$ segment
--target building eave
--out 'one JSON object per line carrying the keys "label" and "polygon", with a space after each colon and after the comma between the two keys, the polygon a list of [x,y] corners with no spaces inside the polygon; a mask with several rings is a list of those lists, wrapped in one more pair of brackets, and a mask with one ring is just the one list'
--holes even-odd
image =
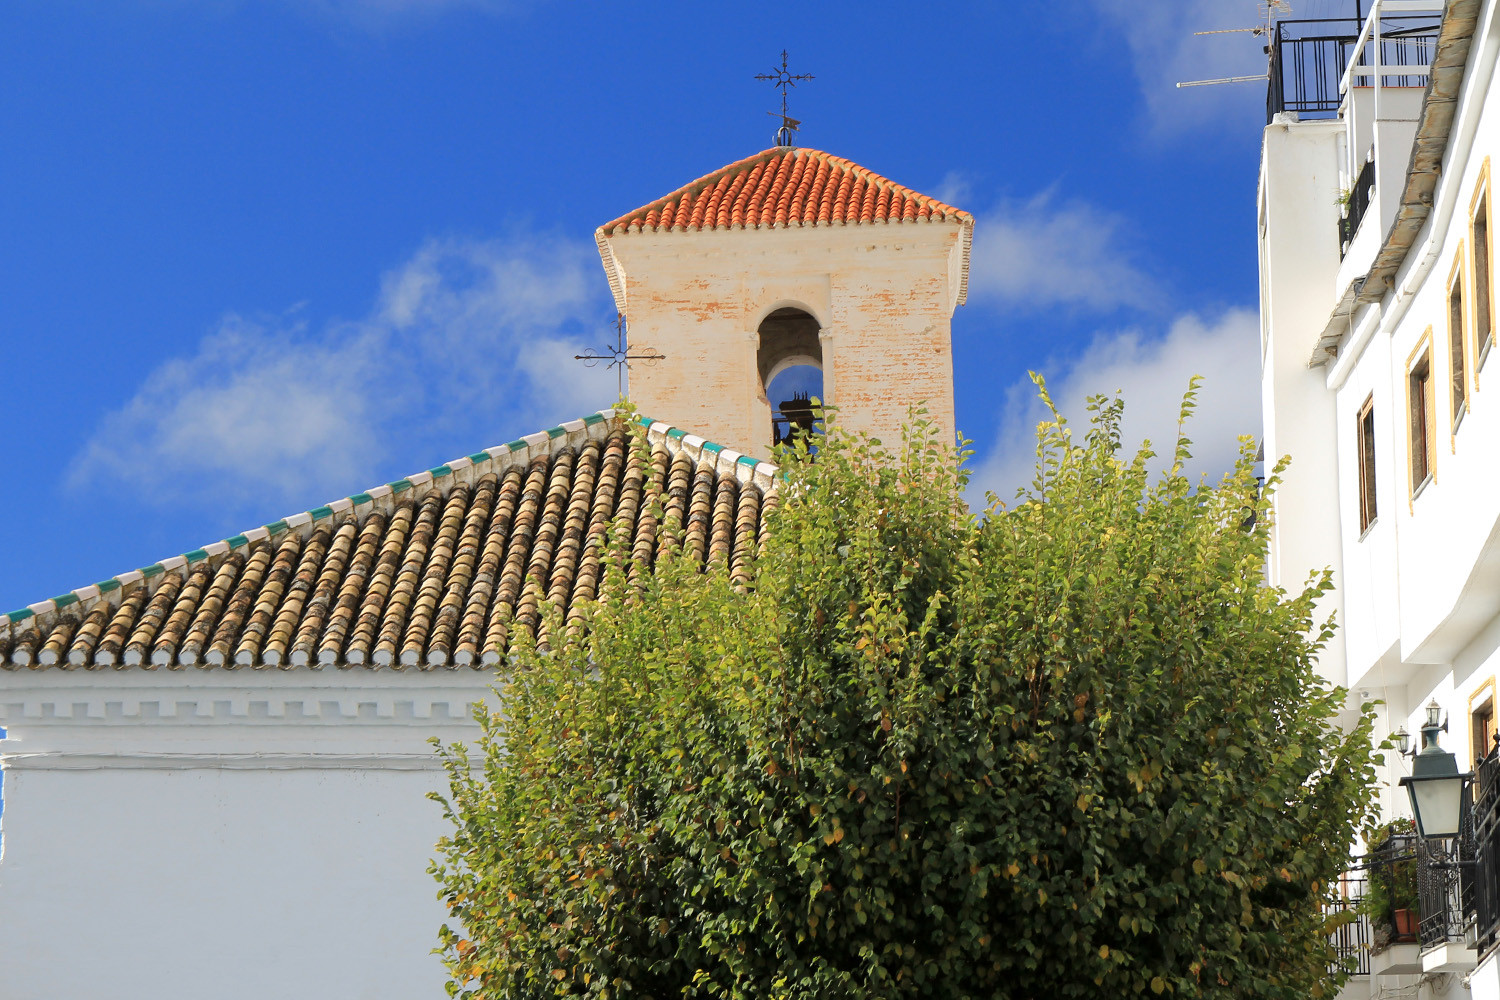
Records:
{"label": "building eave", "polygon": [[1320,367],[1336,357],[1360,306],[1382,301],[1430,216],[1440,180],[1479,12],[1480,0],[1449,0],[1443,18],[1397,212],[1369,271],[1343,290],[1320,334],[1309,361],[1309,367]]}

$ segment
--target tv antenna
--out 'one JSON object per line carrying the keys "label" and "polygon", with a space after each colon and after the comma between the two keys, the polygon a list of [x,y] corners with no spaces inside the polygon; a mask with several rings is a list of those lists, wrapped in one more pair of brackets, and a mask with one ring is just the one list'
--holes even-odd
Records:
{"label": "tv antenna", "polygon": [[625,333],[626,325],[624,313],[617,313],[616,330],[617,334],[615,346],[606,346],[599,350],[576,355],[574,359],[583,361],[586,367],[593,368],[604,362],[607,369],[615,369],[617,373],[617,383],[619,395],[623,398],[625,374],[633,362],[641,362],[652,365],[666,357],[649,346],[640,348],[641,353],[631,353]]}
{"label": "tv antenna", "polygon": [[815,78],[810,74],[793,74],[789,73],[787,51],[783,50],[781,57],[781,66],[769,74],[758,74],[753,78],[764,81],[772,81],[774,86],[781,91],[782,105],[780,113],[768,112],[771,116],[781,118],[782,124],[775,134],[775,142],[777,146],[789,147],[794,145],[793,139],[802,122],[788,115],[788,89],[795,86],[798,81],[809,81]]}
{"label": "tv antenna", "polygon": [[[1194,32],[1193,36],[1204,36],[1241,33],[1246,33],[1259,37],[1268,37],[1278,16],[1291,13],[1290,0],[1261,0],[1259,6],[1262,23],[1252,27],[1204,30]],[[1268,80],[1269,67],[1267,73],[1178,82],[1175,88],[1181,88],[1262,81]]]}

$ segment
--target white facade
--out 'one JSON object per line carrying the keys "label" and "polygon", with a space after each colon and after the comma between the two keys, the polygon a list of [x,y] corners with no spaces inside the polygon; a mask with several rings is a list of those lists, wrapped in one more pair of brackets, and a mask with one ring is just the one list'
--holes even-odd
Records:
{"label": "white facade", "polygon": [[432,949],[446,914],[427,866],[449,824],[425,793],[447,789],[428,739],[473,740],[470,705],[487,697],[491,671],[410,672],[300,668],[281,671],[43,671],[9,675],[0,687],[0,726],[6,729],[3,850],[0,866],[0,996],[5,1000],[211,998],[265,1000],[269,997],[405,998],[442,996],[446,973]]}
{"label": "white facade", "polygon": [[[1266,459],[1291,455],[1292,467],[1276,499],[1271,569],[1274,583],[1298,590],[1311,570],[1332,567],[1336,589],[1323,608],[1337,616],[1340,637],[1320,658],[1322,673],[1350,690],[1351,705],[1380,700],[1378,737],[1399,729],[1417,733],[1426,703],[1436,698],[1451,722],[1442,744],[1465,764],[1486,751],[1472,731],[1493,708],[1500,647],[1500,363],[1491,359],[1494,304],[1493,202],[1489,200],[1491,158],[1500,159],[1500,101],[1492,101],[1500,36],[1496,0],[1385,5],[1385,14],[1407,13],[1418,7],[1444,11],[1444,38],[1468,47],[1458,65],[1435,71],[1433,90],[1371,87],[1373,76],[1354,77],[1338,120],[1307,122],[1282,114],[1265,130],[1259,198]],[[1345,995],[1500,996],[1498,962],[1458,943],[1422,951],[1418,945],[1396,945],[1374,959],[1374,975],[1356,980]],[[1369,208],[1340,261],[1340,200],[1368,161],[1374,162],[1375,191]],[[1409,761],[1391,752],[1384,767],[1383,811],[1389,819],[1411,813],[1398,779],[1410,772]],[[1460,289],[1463,402],[1455,405],[1449,315],[1454,284]],[[1474,215],[1483,205],[1491,222],[1481,236],[1490,266],[1474,255]],[[1439,169],[1427,171],[1412,149],[1419,134],[1419,152],[1440,151]],[[1428,433],[1413,430],[1413,406],[1427,415]],[[1488,310],[1475,309],[1480,281],[1490,289]],[[1372,413],[1373,449],[1363,443],[1364,413]],[[1420,374],[1425,363],[1429,374],[1424,408]],[[1439,45],[1438,67],[1456,49]],[[1457,108],[1446,125],[1440,105]]]}

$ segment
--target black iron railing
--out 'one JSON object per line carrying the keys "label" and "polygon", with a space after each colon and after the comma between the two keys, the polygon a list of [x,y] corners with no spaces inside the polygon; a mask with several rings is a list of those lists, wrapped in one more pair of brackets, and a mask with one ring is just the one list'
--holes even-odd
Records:
{"label": "black iron railing", "polygon": [[1474,915],[1474,868],[1469,864],[1475,857],[1475,841],[1472,822],[1473,810],[1465,810],[1460,836],[1449,840],[1417,840],[1417,867],[1420,922],[1419,936],[1424,949],[1448,942],[1464,941],[1466,929]]}
{"label": "black iron railing", "polygon": [[[1266,49],[1270,62],[1267,101],[1267,124],[1280,112],[1291,111],[1304,118],[1324,118],[1336,116],[1341,106],[1340,82],[1352,56],[1363,23],[1353,18],[1333,19],[1292,19],[1276,22]],[[1413,67],[1409,74],[1382,74],[1383,86],[1417,87],[1427,85],[1427,70],[1434,56],[1440,17],[1415,15],[1381,18],[1380,62],[1383,67]],[[1367,42],[1364,63],[1372,62],[1373,42]],[[1353,80],[1354,85],[1368,85],[1374,81],[1368,77]]]}
{"label": "black iron railing", "polygon": [[1367,160],[1360,172],[1348,194],[1347,211],[1339,220],[1340,259],[1345,256],[1371,203],[1375,185],[1375,166],[1373,160]]}
{"label": "black iron railing", "polygon": [[1370,919],[1365,906],[1367,882],[1361,875],[1355,874],[1340,880],[1338,896],[1325,907],[1325,913],[1336,925],[1331,934],[1331,940],[1336,956],[1335,964],[1330,967],[1330,973],[1345,969],[1356,975],[1369,975],[1372,937]]}
{"label": "black iron railing", "polygon": [[1469,897],[1477,948],[1481,955],[1493,949],[1500,940],[1500,757],[1494,749],[1477,765],[1474,787],[1473,824],[1475,864],[1472,869],[1472,890]]}

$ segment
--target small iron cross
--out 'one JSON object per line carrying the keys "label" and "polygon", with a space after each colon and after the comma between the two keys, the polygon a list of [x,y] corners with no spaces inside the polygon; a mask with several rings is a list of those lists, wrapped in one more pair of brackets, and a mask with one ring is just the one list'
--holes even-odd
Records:
{"label": "small iron cross", "polygon": [[794,75],[789,73],[787,52],[783,49],[781,66],[770,74],[756,74],[755,79],[765,81],[772,81],[774,86],[781,90],[782,102],[781,112],[768,112],[771,116],[782,118],[782,124],[776,133],[776,146],[792,146],[794,134],[799,130],[801,122],[788,116],[788,88],[794,87],[798,81],[809,81],[815,78],[810,74],[802,74]]}
{"label": "small iron cross", "polygon": [[656,352],[654,348],[646,347],[639,348],[643,353],[631,353],[625,334],[625,318],[623,313],[617,313],[616,331],[617,337],[615,346],[606,346],[600,350],[575,355],[575,359],[583,361],[587,367],[592,368],[603,362],[607,368],[616,369],[619,395],[624,398],[624,376],[633,361],[651,364],[664,359],[665,355]]}

